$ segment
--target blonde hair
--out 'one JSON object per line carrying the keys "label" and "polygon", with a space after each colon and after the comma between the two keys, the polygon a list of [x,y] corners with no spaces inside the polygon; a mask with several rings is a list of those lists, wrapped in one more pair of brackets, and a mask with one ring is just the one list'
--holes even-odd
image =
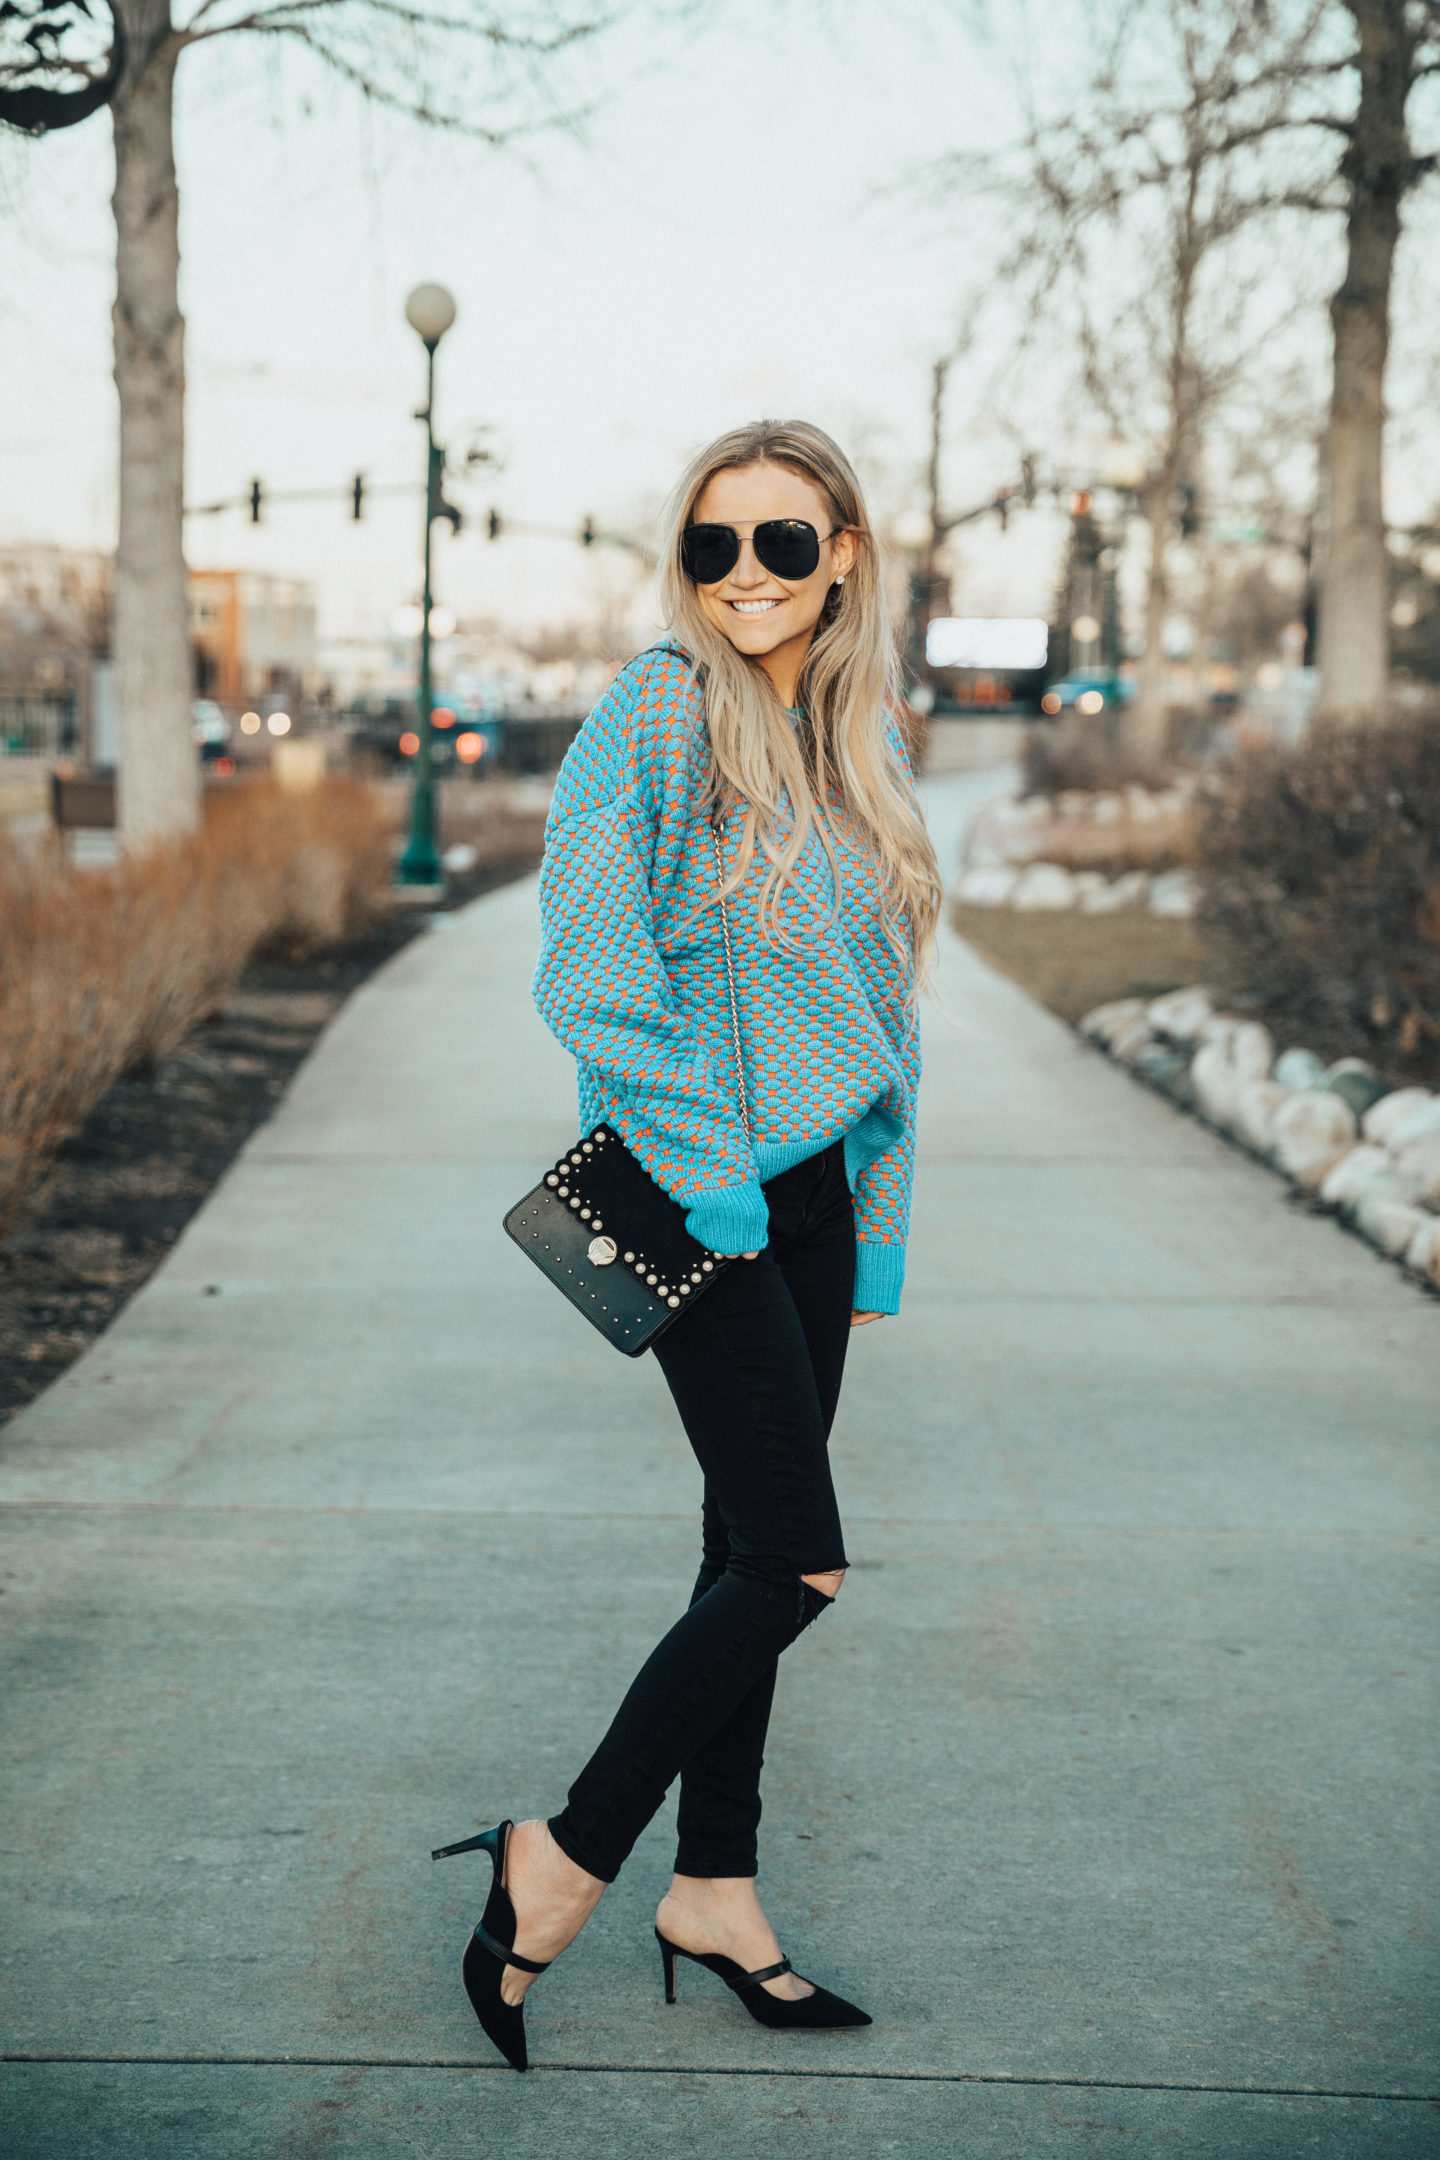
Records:
{"label": "blonde hair", "polygon": [[[940,909],[941,885],[936,859],[905,770],[887,731],[887,716],[900,702],[899,676],[877,549],[857,477],[843,452],[825,432],[804,421],[762,421],[725,433],[690,460],[667,505],[661,538],[661,591],[667,625],[697,665],[709,735],[712,795],[717,816],[743,808],[741,849],[725,893],[739,890],[758,851],[770,867],[759,910],[767,934],[779,937],[775,910],[815,829],[834,871],[838,907],[845,853],[868,853],[881,872],[885,931],[916,981],[924,975]],[[842,587],[831,587],[801,671],[797,696],[806,724],[797,730],[763,666],[740,652],[709,619],[680,563],[680,537],[710,479],[718,473],[762,464],[779,465],[815,486],[830,508],[830,522],[853,532],[858,553]]]}

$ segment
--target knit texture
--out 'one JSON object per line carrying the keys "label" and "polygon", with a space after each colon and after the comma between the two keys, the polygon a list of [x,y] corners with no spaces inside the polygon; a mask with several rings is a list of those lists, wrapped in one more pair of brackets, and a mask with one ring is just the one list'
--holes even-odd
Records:
{"label": "knit texture", "polygon": [[[858,1225],[856,1309],[898,1311],[913,1170],[919,1032],[906,972],[883,931],[879,871],[863,853],[843,858],[841,908],[833,912],[833,877],[819,836],[813,836],[775,913],[781,938],[764,934],[756,911],[765,869],[756,863],[729,908],[752,1138],[742,1126],[715,861],[705,799],[707,750],[701,701],[686,657],[668,644],[632,660],[585,723],[560,770],[548,823],[540,893],[544,942],[533,991],[541,1014],[578,1063],[581,1126],[609,1121],[659,1184],[686,1209],[690,1233],[717,1253],[760,1250],[769,1232],[762,1182],[842,1138]],[[739,819],[729,820],[720,840],[728,873],[739,850]]]}

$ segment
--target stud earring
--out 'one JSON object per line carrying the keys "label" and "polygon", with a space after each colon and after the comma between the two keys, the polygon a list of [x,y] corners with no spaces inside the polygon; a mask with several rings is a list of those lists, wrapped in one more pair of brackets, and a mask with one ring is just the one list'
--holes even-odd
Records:
{"label": "stud earring", "polygon": [[839,574],[834,581],[835,588],[842,587],[845,581],[845,574]]}

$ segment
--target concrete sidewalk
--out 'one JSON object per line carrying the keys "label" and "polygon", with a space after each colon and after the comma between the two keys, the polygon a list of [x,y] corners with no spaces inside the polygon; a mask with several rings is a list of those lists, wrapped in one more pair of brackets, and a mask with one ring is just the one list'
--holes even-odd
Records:
{"label": "concrete sidewalk", "polygon": [[691,1968],[667,2010],[649,1928],[672,1848],[657,1824],[581,1941],[531,1997],[531,2078],[498,2067],[459,1990],[458,1958],[487,1870],[427,1850],[503,1813],[549,1812],[694,1574],[698,1480],[655,1369],[615,1357],[501,1236],[499,1216],[573,1129],[571,1069],[529,1008],[536,908],[530,884],[488,898],[412,945],[352,1001],[161,1273],[63,1381],[3,1434],[6,1945],[0,2147],[7,2160],[628,2156],[882,2156],[1417,2156],[1437,2153],[1434,1583],[1440,1308],[1352,1239],[1288,1208],[1274,1179],[1133,1086],[950,939],[928,1028],[922,1159],[905,1314],[858,1337],[834,1450],[855,1569],[836,1613],[793,1652],[781,1681],[762,1835],[767,1901],[796,1963],[874,2010],[866,2034],[770,2035]]}

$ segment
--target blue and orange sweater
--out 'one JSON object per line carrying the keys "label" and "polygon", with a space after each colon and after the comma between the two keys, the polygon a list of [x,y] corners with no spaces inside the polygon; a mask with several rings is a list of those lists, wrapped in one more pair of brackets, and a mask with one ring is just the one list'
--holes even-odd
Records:
{"label": "blue and orange sweater", "polygon": [[[582,728],[559,773],[547,830],[540,889],[544,942],[533,991],[542,1016],[578,1061],[581,1126],[608,1121],[665,1191],[686,1208],[689,1231],[710,1250],[735,1253],[764,1247],[769,1222],[761,1183],[841,1139],[855,1202],[857,1237],[856,1309],[894,1313],[899,1307],[912,1180],[920,1040],[910,981],[882,926],[880,876],[865,855],[846,856],[838,912],[828,857],[814,834],[775,910],[782,940],[763,932],[756,913],[766,868],[757,860],[729,908],[752,1136],[741,1123],[720,910],[711,903],[718,880],[706,802],[708,748],[699,693],[685,655],[666,644],[632,660]],[[720,835],[728,872],[739,849],[738,819]]]}

